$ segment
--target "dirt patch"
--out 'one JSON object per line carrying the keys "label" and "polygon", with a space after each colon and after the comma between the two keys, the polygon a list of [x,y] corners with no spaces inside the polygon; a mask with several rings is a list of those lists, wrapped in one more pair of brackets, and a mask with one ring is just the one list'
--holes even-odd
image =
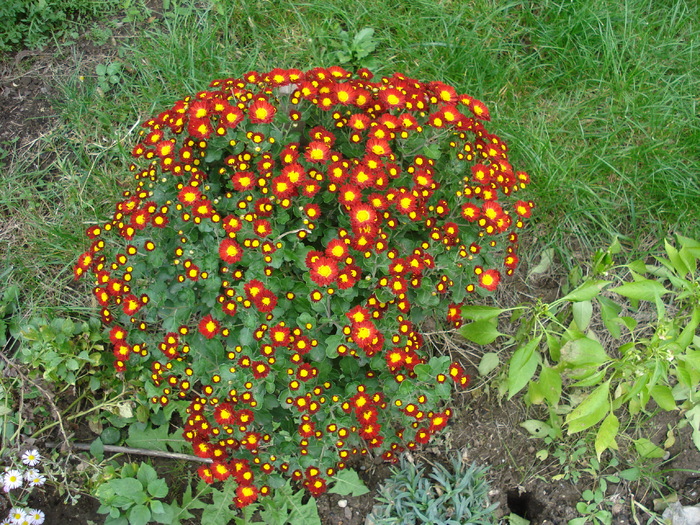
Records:
{"label": "dirt patch", "polygon": [[0,104],[4,109],[0,114],[0,146],[4,143],[13,143],[18,147],[23,147],[36,140],[51,130],[58,120],[50,102],[56,93],[51,83],[52,77],[52,65],[49,54],[21,52],[8,59],[0,65]]}

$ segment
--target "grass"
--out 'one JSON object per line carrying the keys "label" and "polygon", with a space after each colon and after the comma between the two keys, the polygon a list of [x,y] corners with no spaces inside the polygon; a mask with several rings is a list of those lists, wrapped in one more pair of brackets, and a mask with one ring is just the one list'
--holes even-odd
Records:
{"label": "grass", "polygon": [[[135,137],[134,125],[183,95],[201,90],[210,79],[280,66],[305,68],[336,63],[336,52],[364,27],[374,27],[377,46],[372,55],[380,75],[402,70],[418,78],[443,80],[485,101],[492,111],[494,129],[508,141],[515,167],[529,171],[534,181],[530,194],[538,205],[530,258],[545,247],[553,247],[566,259],[580,251],[589,252],[620,236],[632,247],[649,248],[673,230],[693,237],[700,235],[699,123],[697,117],[697,94],[700,90],[700,6],[682,1],[629,0],[615,5],[599,0],[576,2],[500,2],[485,0],[399,2],[394,10],[376,2],[306,1],[172,2],[161,23],[145,24],[106,59],[124,63],[119,83],[105,95],[97,89],[94,57],[74,55],[74,74],[57,79],[62,93],[57,105],[64,123],[49,142],[59,158],[40,171],[26,170],[21,161],[12,163],[7,179],[17,190],[4,193],[1,203],[4,215],[21,224],[27,247],[13,246],[8,264],[16,268],[15,278],[27,285],[30,304],[44,307],[66,275],[79,240],[77,224],[103,217],[115,197],[115,184],[125,177],[125,154]],[[45,283],[47,259],[36,258],[47,249],[60,281]],[[21,196],[31,191],[44,212],[31,215]]]}

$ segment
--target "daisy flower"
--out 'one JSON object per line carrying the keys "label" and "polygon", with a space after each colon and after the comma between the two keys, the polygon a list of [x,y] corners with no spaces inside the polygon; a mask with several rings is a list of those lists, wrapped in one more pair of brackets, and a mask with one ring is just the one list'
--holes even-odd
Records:
{"label": "daisy flower", "polygon": [[27,520],[27,514],[25,510],[20,508],[14,507],[10,512],[8,516],[10,523],[20,523],[23,521]]}
{"label": "daisy flower", "polygon": [[5,471],[3,479],[4,489],[5,492],[8,492],[13,489],[21,487],[23,478],[21,471],[14,469]]}
{"label": "daisy flower", "polygon": [[45,484],[46,478],[36,469],[28,469],[24,475],[24,479],[28,482],[30,486],[34,487],[35,486],[41,486]]}
{"label": "daisy flower", "polygon": [[40,525],[44,523],[45,519],[45,515],[43,511],[35,509],[27,509],[28,517],[32,525]]}
{"label": "daisy flower", "polygon": [[33,467],[39,464],[42,458],[38,451],[36,449],[32,449],[24,452],[22,455],[21,459],[24,464]]}

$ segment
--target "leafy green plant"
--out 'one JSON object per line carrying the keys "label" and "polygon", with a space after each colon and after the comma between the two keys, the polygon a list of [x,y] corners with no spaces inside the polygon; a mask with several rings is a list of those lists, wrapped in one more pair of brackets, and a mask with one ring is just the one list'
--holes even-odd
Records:
{"label": "leafy green plant", "polygon": [[381,504],[374,508],[368,519],[368,523],[375,525],[433,524],[456,525],[465,523],[476,524],[496,524],[494,512],[499,504],[490,504],[488,496],[489,487],[485,479],[486,469],[473,465],[467,466],[459,455],[454,457],[450,470],[437,463],[430,474],[424,475],[424,468],[402,457],[399,468],[392,468],[392,476],[380,487],[377,499]]}
{"label": "leafy green plant", "polygon": [[208,486],[205,494],[211,493],[211,503],[206,502],[204,497],[198,497],[191,507],[202,509],[202,525],[214,525],[231,522],[237,525],[250,525],[260,523],[267,525],[294,525],[298,523],[303,523],[311,525],[321,525],[315,500],[310,497],[304,504],[305,490],[295,490],[289,481],[284,485],[278,488],[271,494],[245,507],[242,511],[231,506],[236,498],[237,484],[232,478],[223,483],[221,490]]}
{"label": "leafy green plant", "polygon": [[95,69],[97,77],[97,81],[98,87],[104,95],[122,82],[123,64],[119,61],[114,61],[106,64],[98,64]]}
{"label": "leafy green plant", "polygon": [[108,515],[104,524],[108,525],[143,525],[153,522],[168,524],[179,523],[180,510],[176,504],[161,501],[168,496],[169,489],[165,480],[159,477],[152,465],[143,462],[139,464],[131,463],[125,464],[119,472],[119,476],[104,482],[94,491],[101,504],[97,512]]}
{"label": "leafy green plant", "polygon": [[145,389],[154,405],[187,399],[184,434],[198,455],[215,461],[198,469],[207,482],[237,479],[236,505],[243,507],[285,484],[285,477],[303,484],[313,495],[320,494],[354,455],[372,453],[391,461],[404,449],[426,443],[448,423],[451,391],[469,384],[463,367],[446,356],[428,355],[417,326],[430,315],[448,326],[461,325],[460,307],[470,293],[492,291],[517,264],[517,234],[534,205],[514,196],[530,179],[510,166],[505,143],[484,128],[490,114],[482,103],[440,82],[421,83],[398,73],[375,82],[367,69],[354,75],[337,66],[305,72],[280,69],[214,81],[208,90],[186,98],[147,122],[133,153],[146,167],[133,166],[137,187],[123,194],[110,221],[87,229],[92,242],[74,267],[75,276],[91,275],[103,322],[108,326],[116,370],[128,381],[148,379]]}
{"label": "leafy green plant", "polygon": [[118,0],[99,1],[91,0],[39,0],[35,1],[19,0],[5,0],[0,6],[0,51],[7,51],[20,47],[24,47],[32,49],[41,47],[54,39],[61,39],[67,36],[75,37],[71,33],[76,20],[86,17],[94,17],[101,15],[110,10],[115,10],[118,5]]}
{"label": "leafy green plant", "polygon": [[375,58],[371,56],[377,45],[374,35],[375,30],[370,27],[363,28],[354,35],[338,27],[337,32],[338,49],[333,52],[336,61],[340,64],[357,69],[362,68],[366,68],[372,70],[377,66],[377,62]]}
{"label": "leafy green plant", "polygon": [[[616,439],[620,423],[616,413],[624,406],[633,416],[644,410],[652,399],[661,410],[682,410],[693,427],[693,440],[700,449],[699,413],[700,339],[696,334],[700,321],[700,275],[697,264],[700,253],[700,242],[678,235],[677,246],[665,242],[666,257],[656,256],[654,264],[640,260],[616,267],[612,257],[620,251],[619,243],[595,254],[591,274],[571,292],[548,304],[538,301],[508,310],[489,307],[466,307],[463,314],[474,321],[463,329],[463,335],[473,340],[477,329],[481,330],[482,341],[492,341],[501,335],[497,330],[499,314],[512,311],[511,319],[521,325],[513,338],[516,348],[508,362],[508,370],[502,379],[503,391],[511,398],[527,386],[525,401],[532,404],[546,404],[550,409],[549,423],[557,436],[563,426],[570,435],[596,428],[595,449],[598,459],[606,449],[617,449]],[[646,440],[635,440],[635,446],[641,455],[648,457],[659,449]]]}
{"label": "leafy green plant", "polygon": [[96,366],[100,364],[105,346],[101,327],[98,319],[82,322],[76,322],[67,318],[55,318],[50,321],[40,318],[34,318],[21,327],[22,345],[18,353],[19,359],[33,370],[35,375],[40,373],[44,379],[57,384],[75,385],[79,377],[84,376],[90,383],[90,388],[94,391],[99,389],[101,385],[100,377],[96,375]]}
{"label": "leafy green plant", "polygon": [[[584,490],[581,494],[583,500],[576,505],[577,510],[582,516],[569,521],[569,525],[582,525],[588,522],[604,525],[609,525],[612,523],[613,515],[609,509],[613,504],[607,496],[608,483],[618,484],[622,479],[616,469],[619,464],[619,460],[613,456],[604,468],[595,457],[590,457],[588,466],[584,470],[594,482],[592,488]],[[614,473],[605,473],[610,470]]]}

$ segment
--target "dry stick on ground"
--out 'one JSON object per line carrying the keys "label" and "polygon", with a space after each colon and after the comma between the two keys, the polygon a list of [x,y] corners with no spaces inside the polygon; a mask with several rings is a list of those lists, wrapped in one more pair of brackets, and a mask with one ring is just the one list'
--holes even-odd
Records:
{"label": "dry stick on ground", "polygon": [[[102,445],[105,452],[117,454],[121,453],[126,454],[130,454],[171,459],[178,459],[187,461],[207,463],[211,463],[214,461],[209,458],[202,458],[195,456],[186,454],[146,449],[109,445]],[[69,443],[68,447],[78,450],[89,451],[92,445],[81,443]],[[53,442],[46,442],[45,445],[50,448],[56,448],[63,445]]]}

